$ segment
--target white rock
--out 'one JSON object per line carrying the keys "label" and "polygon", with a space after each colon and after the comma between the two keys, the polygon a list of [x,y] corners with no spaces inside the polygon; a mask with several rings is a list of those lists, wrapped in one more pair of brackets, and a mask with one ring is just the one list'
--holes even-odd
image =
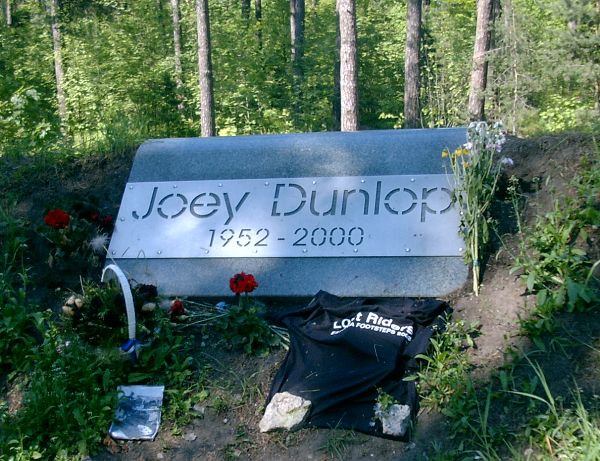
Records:
{"label": "white rock", "polygon": [[190,433],[186,433],[183,437],[184,440],[189,441],[194,441],[197,439],[197,435],[195,433],[191,432]]}
{"label": "white rock", "polygon": [[156,303],[152,302],[148,302],[144,304],[143,304],[141,308],[142,311],[147,312],[151,312],[155,310],[156,308]]}
{"label": "white rock", "polygon": [[404,436],[411,422],[411,416],[410,405],[393,404],[388,409],[384,410],[380,409],[378,404],[376,407],[375,416],[381,421],[383,433],[388,435],[397,436]]}
{"label": "white rock", "polygon": [[199,415],[200,415],[204,416],[206,408],[205,406],[199,403],[196,403],[192,408],[193,411]]}
{"label": "white rock", "polygon": [[312,405],[310,401],[294,395],[288,392],[284,392],[275,394],[267,406],[264,414],[259,424],[260,432],[267,432],[282,429],[293,431],[302,426]]}

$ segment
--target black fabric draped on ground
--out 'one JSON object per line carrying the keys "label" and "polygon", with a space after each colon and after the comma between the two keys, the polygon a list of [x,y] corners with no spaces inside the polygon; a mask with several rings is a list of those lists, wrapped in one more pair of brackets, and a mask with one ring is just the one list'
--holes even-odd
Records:
{"label": "black fabric draped on ground", "polygon": [[418,409],[418,398],[414,382],[402,380],[416,368],[415,356],[426,352],[430,339],[435,332],[444,329],[444,320],[452,309],[441,300],[401,298],[340,298],[321,290],[307,306],[274,315],[271,320],[289,329],[291,342],[289,351],[274,379],[267,402],[277,393],[285,391],[311,401],[312,405],[307,422],[308,426],[351,429],[378,436],[407,439],[409,434],[398,436],[384,433],[381,422],[375,416],[375,407],[378,397],[385,394],[393,397],[395,403],[410,406],[413,419]]}

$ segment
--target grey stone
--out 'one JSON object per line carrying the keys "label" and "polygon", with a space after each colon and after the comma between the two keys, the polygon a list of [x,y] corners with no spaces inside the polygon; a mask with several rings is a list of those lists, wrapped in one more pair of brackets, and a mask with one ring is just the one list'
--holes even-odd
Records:
{"label": "grey stone", "polygon": [[197,439],[197,435],[195,433],[191,432],[184,434],[182,438],[186,441],[194,441]]}
{"label": "grey stone", "polygon": [[384,410],[377,403],[375,411],[375,417],[381,421],[383,434],[400,437],[405,435],[411,423],[411,416],[410,405],[393,404],[388,408]]}
{"label": "grey stone", "polygon": [[301,428],[312,405],[310,401],[294,395],[288,392],[276,393],[266,407],[264,415],[259,424],[260,432],[267,432],[277,430],[287,430],[291,431]]}
{"label": "grey stone", "polygon": [[[149,182],[318,177],[443,174],[447,172],[440,154],[444,148],[452,150],[466,141],[466,129],[387,130],[346,133],[326,133],[153,140],[145,143],[138,149],[128,183]],[[218,297],[231,295],[228,282],[233,274],[242,271],[253,274],[260,284],[256,296],[291,297],[309,297],[322,289],[340,296],[440,296],[462,287],[467,277],[467,268],[461,256],[446,256],[294,257],[154,258],[146,254],[130,258],[120,257],[110,243],[109,254],[128,276],[138,282],[155,284],[162,295],[184,295]],[[120,215],[117,219],[113,240],[120,236]],[[446,231],[457,233],[457,223]]]}

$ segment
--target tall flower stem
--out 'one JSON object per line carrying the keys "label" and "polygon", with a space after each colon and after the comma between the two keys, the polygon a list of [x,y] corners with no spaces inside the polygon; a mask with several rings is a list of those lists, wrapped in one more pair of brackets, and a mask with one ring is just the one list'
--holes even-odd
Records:
{"label": "tall flower stem", "polygon": [[477,122],[469,125],[467,132],[467,142],[452,153],[446,151],[442,152],[442,157],[448,157],[454,178],[453,202],[458,205],[461,212],[461,225],[460,229],[466,245],[465,262],[472,265],[473,285],[473,291],[478,297],[481,272],[481,258],[489,238],[488,222],[489,218],[489,209],[493,200],[500,172],[499,166],[495,159],[496,153],[500,151],[505,139],[501,124],[494,124],[491,128],[484,122]]}

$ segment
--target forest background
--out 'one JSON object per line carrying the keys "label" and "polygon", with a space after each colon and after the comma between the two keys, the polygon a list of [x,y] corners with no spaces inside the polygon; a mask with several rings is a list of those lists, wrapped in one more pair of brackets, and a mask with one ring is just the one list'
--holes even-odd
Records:
{"label": "forest background", "polygon": [[[186,0],[2,0],[3,20],[0,31],[0,154],[31,155],[70,148],[80,152],[126,148],[151,137],[197,136],[200,132],[200,98],[198,71],[197,5],[205,2]],[[339,129],[339,47],[335,0],[283,1],[218,0],[206,2],[210,16],[210,38],[216,135],[319,131]],[[600,108],[600,4],[595,0],[503,0],[494,4],[492,35],[487,58],[486,118],[503,121],[510,133],[525,135],[574,129],[595,129]],[[418,85],[419,126],[440,127],[463,125],[469,121],[468,104],[477,11],[476,0],[427,0],[418,3],[422,13]],[[405,126],[404,103],[407,3],[387,0],[356,0],[358,65],[359,129],[399,128]]]}

